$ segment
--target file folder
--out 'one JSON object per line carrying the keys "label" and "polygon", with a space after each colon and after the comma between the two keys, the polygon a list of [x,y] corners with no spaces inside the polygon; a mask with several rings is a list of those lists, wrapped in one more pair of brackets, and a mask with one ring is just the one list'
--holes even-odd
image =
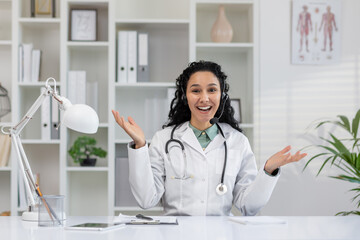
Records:
{"label": "file folder", "polygon": [[137,75],[138,82],[149,82],[149,63],[148,59],[149,53],[148,55],[149,50],[148,45],[148,33],[139,33],[138,36],[138,66],[137,70],[138,76]]}
{"label": "file folder", "polygon": [[137,32],[135,31],[128,31],[128,83],[136,83],[137,81]]}
{"label": "file folder", "polygon": [[117,63],[117,82],[120,83],[127,83],[128,62],[127,57],[128,59],[128,32],[126,31],[119,31],[118,34],[118,47],[117,58],[118,56]]}

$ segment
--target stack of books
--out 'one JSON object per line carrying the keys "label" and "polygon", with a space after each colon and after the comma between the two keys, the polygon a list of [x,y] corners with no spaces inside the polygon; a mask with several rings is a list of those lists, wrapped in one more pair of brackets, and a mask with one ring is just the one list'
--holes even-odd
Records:
{"label": "stack of books", "polygon": [[19,46],[19,82],[30,83],[38,82],[40,79],[41,53],[41,50],[37,49],[33,49],[33,45],[32,43],[26,44],[24,43]]}

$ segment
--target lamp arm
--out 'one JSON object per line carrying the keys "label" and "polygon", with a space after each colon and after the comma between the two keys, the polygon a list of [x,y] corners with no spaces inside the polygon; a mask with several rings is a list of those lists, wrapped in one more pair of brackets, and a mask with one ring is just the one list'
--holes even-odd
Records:
{"label": "lamp arm", "polygon": [[[13,144],[14,148],[15,149],[19,164],[24,183],[25,183],[25,188],[27,193],[28,199],[30,206],[35,206],[36,202],[35,204],[36,199],[35,199],[33,186],[30,182],[34,182],[33,175],[30,167],[20,139],[18,135],[16,133],[12,133],[12,130],[10,130]],[[28,174],[25,173],[28,172]],[[25,167],[24,165],[25,162]]]}
{"label": "lamp arm", "polygon": [[[28,159],[25,153],[20,137],[20,133],[31,119],[36,112],[41,106],[44,101],[49,95],[59,102],[59,108],[63,107],[63,98],[57,94],[56,87],[56,80],[53,78],[48,78],[45,85],[45,89],[41,93],[22,119],[14,127],[10,127],[8,131],[3,130],[9,126],[2,126],[1,131],[5,134],[10,135],[13,140],[13,145],[15,149],[21,172],[25,186],[26,191],[28,196],[28,203],[32,206],[36,205],[35,193],[40,194],[35,191],[39,191],[35,182]],[[47,83],[52,79],[54,83],[54,89]],[[64,98],[66,102],[67,99]]]}

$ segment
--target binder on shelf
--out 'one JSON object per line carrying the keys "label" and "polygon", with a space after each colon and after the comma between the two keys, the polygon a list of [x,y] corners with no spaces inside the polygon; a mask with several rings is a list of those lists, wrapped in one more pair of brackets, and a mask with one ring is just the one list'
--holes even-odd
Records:
{"label": "binder on shelf", "polygon": [[31,44],[22,44],[23,46],[23,82],[29,83],[30,81],[31,83],[31,68],[32,56],[33,44],[29,43]]}
{"label": "binder on shelf", "polygon": [[137,32],[135,31],[128,31],[128,83],[136,83],[137,81]]}
{"label": "binder on shelf", "polygon": [[86,104],[86,71],[69,71],[68,74],[68,98],[71,102],[73,104]]}
{"label": "binder on shelf", "polygon": [[[41,139],[47,141],[48,141],[51,139],[51,135],[50,116],[50,98],[48,95],[43,102],[41,106]],[[45,89],[45,87],[41,87],[41,91],[42,93]]]}
{"label": "binder on shelf", "polygon": [[31,0],[31,17],[35,17],[35,0]]}
{"label": "binder on shelf", "polygon": [[55,18],[56,16],[56,0],[52,0],[52,17]]}
{"label": "binder on shelf", "polygon": [[93,108],[97,113],[98,111],[98,82],[87,82],[86,85],[86,104]]}
{"label": "binder on shelf", "polygon": [[127,83],[127,79],[128,67],[127,63],[128,49],[128,32],[126,31],[119,31],[118,34],[118,48],[117,71],[117,82],[120,83]]}
{"label": "binder on shelf", "polygon": [[37,49],[33,49],[32,52],[31,72],[31,82],[38,82],[40,78],[40,74],[41,54],[41,50]]}
{"label": "binder on shelf", "polygon": [[148,33],[139,33],[138,36],[138,59],[137,74],[138,74],[137,78],[138,82],[149,82],[149,67],[148,54],[149,50],[148,45]]}
{"label": "binder on shelf", "polygon": [[19,171],[17,175],[18,175],[18,207],[20,210],[24,210],[27,209],[27,194],[25,190],[25,181],[24,183],[22,172],[21,174],[19,167],[18,170]]}
{"label": "binder on shelf", "polygon": [[60,119],[59,117],[59,113],[58,102],[52,98],[50,98],[51,104],[51,139],[60,139],[60,129],[58,128]]}

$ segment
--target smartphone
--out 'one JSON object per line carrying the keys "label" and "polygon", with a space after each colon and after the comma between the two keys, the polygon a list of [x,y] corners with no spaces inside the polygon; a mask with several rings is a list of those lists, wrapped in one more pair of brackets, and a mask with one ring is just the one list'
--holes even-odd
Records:
{"label": "smartphone", "polygon": [[82,230],[97,231],[101,231],[108,230],[125,226],[125,224],[119,223],[120,224],[114,223],[81,223],[83,224],[79,224],[65,227],[65,229],[70,230]]}

